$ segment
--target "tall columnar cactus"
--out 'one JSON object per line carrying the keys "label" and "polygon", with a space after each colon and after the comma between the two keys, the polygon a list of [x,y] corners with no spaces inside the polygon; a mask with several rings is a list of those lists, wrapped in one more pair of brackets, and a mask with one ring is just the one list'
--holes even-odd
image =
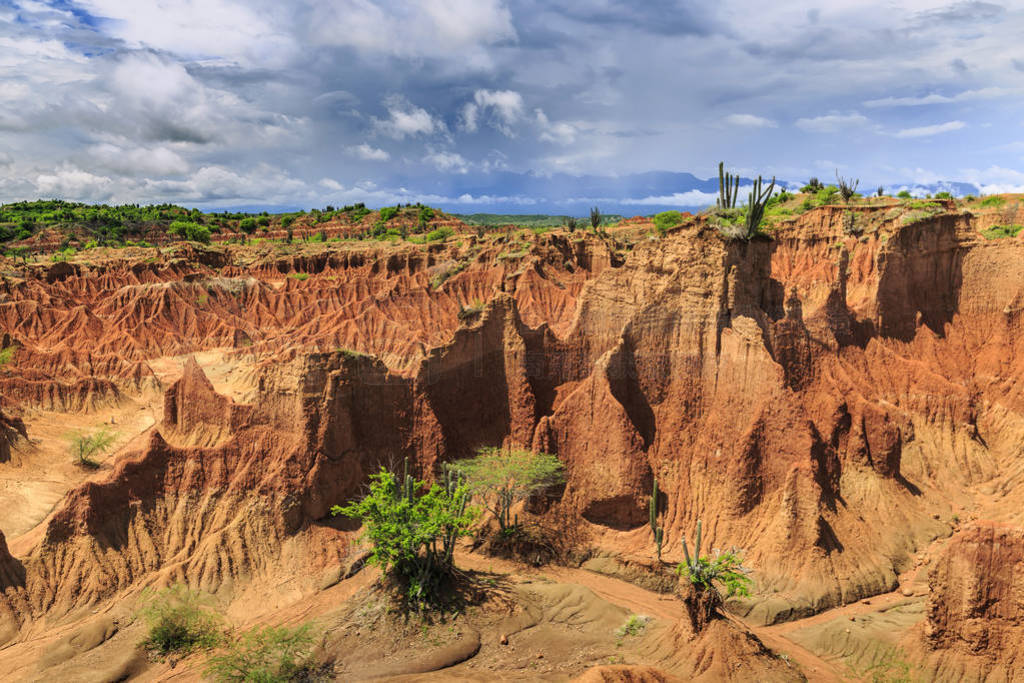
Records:
{"label": "tall columnar cactus", "polygon": [[765,209],[774,189],[776,180],[774,176],[768,188],[763,193],[761,189],[763,180],[759,175],[748,197],[748,202],[746,220],[746,238],[751,239],[756,235],[760,224],[763,219]]}
{"label": "tall columnar cactus", "polygon": [[657,512],[657,507],[659,492],[657,480],[655,477],[649,505],[650,525],[653,533],[657,551],[657,558],[660,563],[662,551],[664,533],[664,529],[658,525]]}
{"label": "tall columnar cactus", "polygon": [[724,162],[720,162],[719,167],[720,195],[717,201],[718,208],[735,208],[738,197],[739,175],[734,176],[724,171]]}
{"label": "tall columnar cactus", "polygon": [[[454,513],[455,519],[461,519],[465,514],[468,502],[471,494],[465,482],[465,475],[454,468],[446,467],[444,471],[444,487],[454,507]],[[456,540],[460,537],[460,531],[458,526],[448,521],[444,526],[442,537],[442,551],[444,563],[452,563]]]}

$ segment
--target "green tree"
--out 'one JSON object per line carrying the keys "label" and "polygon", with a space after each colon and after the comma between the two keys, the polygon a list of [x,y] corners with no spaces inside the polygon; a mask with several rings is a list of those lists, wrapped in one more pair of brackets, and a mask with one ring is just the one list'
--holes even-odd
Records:
{"label": "green tree", "polygon": [[180,236],[185,240],[209,244],[211,240],[211,234],[209,228],[194,222],[188,221],[175,221],[170,224],[168,231],[169,234]]}
{"label": "green tree", "polygon": [[252,217],[248,217],[241,220],[239,224],[239,229],[248,234],[252,234],[256,230],[257,224],[257,220]]}
{"label": "green tree", "polygon": [[359,501],[331,508],[332,515],[343,515],[361,521],[366,528],[362,537],[371,543],[371,551],[368,562],[399,579],[406,589],[407,598],[420,607],[438,603],[444,598],[441,592],[445,580],[453,568],[453,554],[456,540],[469,534],[469,528],[478,516],[477,510],[467,505],[470,495],[464,478],[455,472],[446,472],[444,483],[429,486],[406,473],[402,482],[392,471],[383,468],[376,474],[370,476],[370,492]]}
{"label": "green tree", "polygon": [[519,449],[507,451],[497,448],[481,448],[475,457],[455,462],[450,466],[465,475],[470,491],[482,499],[485,508],[496,516],[501,534],[510,534],[518,528],[517,520],[511,517],[511,509],[515,504],[544,489],[564,482],[564,467],[555,455]]}
{"label": "green tree", "polygon": [[105,427],[90,435],[80,433],[72,434],[70,450],[78,465],[95,470],[99,465],[95,458],[109,449],[115,441],[117,435],[106,430]]}

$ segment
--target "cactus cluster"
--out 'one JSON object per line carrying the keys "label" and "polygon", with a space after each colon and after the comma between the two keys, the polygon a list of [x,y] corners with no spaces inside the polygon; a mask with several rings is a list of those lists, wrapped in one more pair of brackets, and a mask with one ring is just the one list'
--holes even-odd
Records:
{"label": "cactus cluster", "polygon": [[730,173],[725,172],[724,167],[724,162],[719,162],[719,171],[720,196],[717,201],[717,206],[724,209],[735,208],[738,197],[739,175],[734,176]]}
{"label": "cactus cluster", "polygon": [[653,484],[653,490],[649,501],[650,526],[653,533],[656,546],[657,559],[660,563],[664,536],[664,528],[658,525],[657,510],[659,491],[657,480],[655,477]]}
{"label": "cactus cluster", "polygon": [[[465,514],[471,494],[465,483],[465,475],[460,471],[454,468],[446,467],[443,473],[443,485],[444,489],[452,501],[456,518],[462,518]],[[445,523],[441,536],[442,544],[442,556],[445,563],[449,564],[453,563],[453,555],[456,542],[461,534],[459,527],[453,524]]]}
{"label": "cactus cluster", "polygon": [[748,200],[746,220],[746,238],[750,239],[756,235],[760,224],[763,219],[766,206],[768,201],[771,197],[773,192],[776,180],[774,176],[768,188],[762,192],[763,178],[759,175],[749,195]]}

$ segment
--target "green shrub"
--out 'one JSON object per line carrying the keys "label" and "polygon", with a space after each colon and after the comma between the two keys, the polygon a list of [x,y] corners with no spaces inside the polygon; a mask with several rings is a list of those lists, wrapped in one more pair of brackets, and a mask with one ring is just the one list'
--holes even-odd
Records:
{"label": "green shrub", "polygon": [[683,218],[679,211],[671,210],[655,214],[654,219],[655,227],[659,233],[664,234],[671,228],[682,223]]}
{"label": "green shrub", "polygon": [[102,428],[96,432],[88,436],[82,433],[77,433],[72,435],[69,449],[77,464],[83,467],[94,469],[100,465],[94,458],[111,448],[116,439],[117,435],[106,430],[106,428]]}
{"label": "green shrub", "polygon": [[982,232],[983,236],[990,240],[1016,236],[1024,227],[1021,225],[1014,224],[1010,225],[997,225]]}
{"label": "green shrub", "polygon": [[143,596],[144,606],[140,613],[148,628],[148,635],[142,644],[145,648],[161,656],[172,654],[186,654],[199,649],[209,649],[219,644],[222,638],[222,619],[210,610],[206,600],[197,592],[192,591],[182,584],[177,584],[158,592],[147,591]]}
{"label": "green shrub", "polygon": [[380,222],[386,223],[392,219],[398,212],[398,207],[382,207],[379,212]]}
{"label": "green shrub", "polygon": [[362,538],[370,542],[371,550],[367,563],[380,567],[384,573],[398,580],[404,589],[406,600],[420,610],[444,603],[446,598],[445,583],[450,578],[453,565],[454,544],[458,538],[469,535],[469,528],[477,517],[477,511],[467,506],[469,491],[463,479],[450,470],[445,472],[444,484],[433,484],[422,494],[427,485],[406,473],[401,481],[390,470],[382,469],[370,477],[369,493],[358,502],[331,508],[332,515],[343,515],[361,521],[365,528]]}
{"label": "green shrub", "polygon": [[504,534],[514,532],[519,523],[510,517],[513,505],[547,488],[564,482],[564,468],[557,456],[518,449],[507,451],[497,448],[481,448],[475,457],[454,462],[449,466],[464,475],[471,492],[482,499],[485,508],[494,514],[498,522],[500,532]]}
{"label": "green shrub", "polygon": [[0,366],[3,366],[9,363],[14,359],[16,351],[16,347],[12,345],[8,347],[0,349]]}
{"label": "green shrub", "polygon": [[821,206],[831,204],[835,201],[836,197],[839,193],[839,188],[833,185],[828,185],[817,192],[815,197],[817,205]]}
{"label": "green shrub", "polygon": [[294,216],[287,215],[282,217],[281,222],[281,228],[286,229],[292,225],[295,219]]}
{"label": "green shrub", "polygon": [[998,196],[990,196],[986,197],[980,201],[980,205],[984,207],[989,207],[1002,206],[1005,202],[1005,198]]}
{"label": "green shrub", "polygon": [[911,193],[907,190],[902,190],[897,193],[896,197],[903,199],[908,199],[912,198],[912,197]]}
{"label": "green shrub", "polygon": [[719,594],[718,585],[725,587],[727,598],[735,595],[749,596],[749,587],[752,582],[748,575],[748,570],[742,566],[741,551],[734,548],[724,552],[715,549],[715,557],[700,556],[701,536],[701,520],[697,521],[694,555],[690,555],[685,535],[682,540],[685,561],[676,566],[676,573],[690,582],[698,591],[714,591]]}
{"label": "green shrub", "polygon": [[453,228],[446,226],[442,226],[426,234],[425,238],[427,242],[438,241],[442,241],[455,234]]}
{"label": "green shrub", "polygon": [[302,272],[290,273],[289,276],[299,281],[305,281],[310,277],[309,273]]}
{"label": "green shrub", "polygon": [[943,191],[935,194],[934,197],[937,199],[951,199],[953,198],[951,193],[947,191]]}
{"label": "green shrub", "polygon": [[644,630],[650,621],[650,617],[631,614],[623,625],[616,630],[615,635],[620,643],[625,637],[634,637],[640,635]]}
{"label": "green shrub", "polygon": [[285,683],[302,678],[312,670],[312,653],[314,638],[309,624],[297,628],[277,627],[255,627],[227,644],[224,651],[211,657],[205,671],[206,675],[219,683]]}
{"label": "green shrub", "polygon": [[191,241],[209,244],[211,240],[211,234],[209,228],[190,221],[175,221],[170,224],[167,233],[179,236],[186,240]]}

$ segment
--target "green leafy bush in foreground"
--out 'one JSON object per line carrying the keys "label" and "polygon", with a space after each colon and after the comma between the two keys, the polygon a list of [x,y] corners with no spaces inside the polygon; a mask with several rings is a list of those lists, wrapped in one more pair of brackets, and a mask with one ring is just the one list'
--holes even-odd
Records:
{"label": "green leafy bush in foreground", "polygon": [[724,552],[716,549],[714,557],[700,556],[701,534],[701,520],[697,524],[694,554],[690,555],[685,536],[682,540],[685,561],[677,566],[676,573],[686,579],[700,591],[718,591],[718,586],[723,586],[726,592],[725,597],[740,596],[748,596],[752,580],[747,576],[748,570],[742,566],[741,552],[735,548]]}
{"label": "green leafy bush in foreground", "polygon": [[456,540],[469,534],[469,528],[477,517],[477,511],[467,505],[470,494],[463,477],[448,470],[443,484],[428,485],[406,474],[401,482],[393,472],[381,467],[379,473],[370,476],[370,492],[362,499],[345,506],[333,506],[332,515],[343,515],[361,521],[365,527],[363,538],[372,544],[368,563],[380,567],[385,573],[398,580],[410,602],[419,609],[442,603],[445,598],[444,585],[453,568],[453,554]]}
{"label": "green leafy bush in foreground", "polygon": [[143,642],[143,646],[161,656],[172,654],[186,654],[199,649],[211,649],[222,641],[222,621],[220,616],[208,609],[207,601],[198,592],[192,591],[182,584],[176,584],[158,592],[149,592],[144,595],[144,606],[140,612],[148,628],[148,636]]}
{"label": "green leafy bush in foreground", "polygon": [[312,651],[314,638],[309,624],[297,628],[279,627],[256,627],[246,632],[226,645],[224,651],[211,657],[205,671],[208,677],[219,683],[241,683],[248,682],[271,683],[284,683],[298,679],[312,668]]}

